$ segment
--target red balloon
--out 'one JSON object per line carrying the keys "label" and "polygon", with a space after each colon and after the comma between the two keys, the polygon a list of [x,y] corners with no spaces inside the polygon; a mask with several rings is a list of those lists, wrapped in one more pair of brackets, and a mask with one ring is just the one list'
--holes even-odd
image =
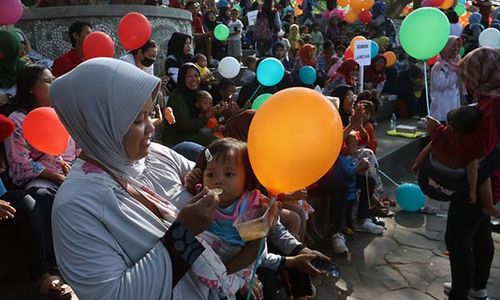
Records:
{"label": "red balloon", "polygon": [[49,107],[41,107],[33,110],[27,115],[23,122],[23,133],[24,137],[29,144],[40,151],[51,155],[58,156],[64,153],[68,145],[70,136],[58,117],[54,109]]}
{"label": "red balloon", "polygon": [[372,13],[370,11],[366,10],[367,11],[361,11],[363,12],[359,13],[358,17],[363,23],[367,24],[371,22],[372,20]]}
{"label": "red balloon", "polygon": [[15,129],[15,125],[12,120],[3,115],[0,114],[0,142],[2,142],[13,133]]}
{"label": "red balloon", "polygon": [[434,6],[433,1],[434,0],[424,0],[421,2],[421,6],[424,7],[432,7]]}
{"label": "red balloon", "polygon": [[432,4],[434,7],[438,7],[442,5],[444,2],[444,0],[432,0]]}
{"label": "red balloon", "polygon": [[83,51],[85,59],[89,59],[99,57],[113,57],[115,52],[115,45],[113,41],[110,36],[103,32],[96,31],[87,35],[83,43]]}
{"label": "red balloon", "polygon": [[348,48],[347,48],[344,54],[344,60],[349,59],[354,59],[354,55],[350,47]]}
{"label": "red balloon", "polygon": [[430,66],[434,65],[437,61],[438,59],[438,55],[435,56],[427,60],[427,64]]}
{"label": "red balloon", "polygon": [[131,12],[124,16],[121,20],[118,26],[118,34],[120,42],[126,50],[131,51],[140,48],[149,40],[151,36],[152,28],[150,23],[148,19],[143,15],[139,13],[135,12]]}

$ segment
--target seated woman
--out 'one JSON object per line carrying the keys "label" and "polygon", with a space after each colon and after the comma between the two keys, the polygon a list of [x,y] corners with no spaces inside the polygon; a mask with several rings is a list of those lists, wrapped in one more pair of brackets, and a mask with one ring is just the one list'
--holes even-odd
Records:
{"label": "seated woman", "polygon": [[[122,300],[149,299],[207,299],[230,296],[236,292],[228,289],[230,282],[225,267],[208,245],[204,245],[195,236],[207,229],[213,220],[213,216],[218,203],[214,192],[204,189],[194,197],[183,189],[182,179],[193,164],[166,147],[151,142],[151,136],[154,129],[150,115],[152,102],[159,88],[160,79],[149,75],[122,61],[106,58],[98,58],[83,63],[65,76],[58,79],[51,89],[51,100],[63,123],[77,143],[82,147],[82,154],[74,164],[71,174],[59,190],[53,210],[54,245],[61,273],[72,285],[79,299],[118,299]],[[110,122],[114,124],[113,130],[108,129]],[[94,88],[87,88],[91,82]]]}
{"label": "seated woman", "polygon": [[18,216],[23,220],[21,227],[24,237],[28,242],[29,267],[33,278],[38,285],[42,295],[49,295],[55,298],[71,298],[71,290],[68,286],[63,284],[60,278],[50,274],[50,266],[55,267],[56,263],[53,246],[51,227],[51,211],[55,195],[59,186],[64,180],[70,169],[71,162],[76,158],[77,152],[74,142],[71,140],[65,153],[58,157],[42,153],[35,149],[25,140],[22,125],[23,121],[28,113],[37,107],[50,106],[49,91],[53,78],[49,70],[40,65],[29,65],[20,73],[17,85],[18,91],[15,100],[15,111],[9,117],[15,125],[15,130],[12,136],[6,139],[5,146],[9,168],[9,177],[14,185],[9,187],[9,191],[4,198],[12,201],[13,205],[19,212]]}
{"label": "seated woman", "polygon": [[354,74],[359,68],[358,64],[352,59],[346,59],[340,66],[336,72],[332,77],[325,82],[325,86],[323,89],[323,94],[330,96],[332,95],[332,91],[337,87],[341,85],[350,85],[354,90],[357,83],[356,79]]}
{"label": "seated woman", "polygon": [[140,69],[151,75],[154,75],[154,70],[153,65],[156,60],[158,53],[158,48],[156,42],[152,40],[148,40],[142,47],[131,51],[120,58],[120,59],[136,66]]}
{"label": "seated woman", "polygon": [[184,63],[192,61],[191,48],[192,36],[179,32],[174,32],[169,40],[167,52],[167,57],[165,61],[165,71],[167,75],[171,79],[169,83],[169,90],[172,91],[177,87],[178,79],[178,74],[181,67]]}
{"label": "seated woman", "polygon": [[174,146],[182,142],[189,141],[205,146],[217,139],[214,135],[200,134],[199,130],[207,126],[208,120],[213,117],[220,111],[220,107],[216,106],[209,112],[200,116],[195,106],[195,97],[200,85],[201,79],[199,71],[193,63],[186,63],[180,69],[179,74],[178,87],[174,91],[169,98],[168,106],[172,108],[176,120],[176,124],[165,126],[162,133],[162,144],[169,146]]}
{"label": "seated woman", "polygon": [[381,94],[385,84],[387,77],[384,71],[387,62],[386,58],[382,55],[378,55],[374,58],[373,58],[370,66],[366,68],[364,80],[365,80],[365,88],[370,90],[374,89],[378,91],[379,94]]}

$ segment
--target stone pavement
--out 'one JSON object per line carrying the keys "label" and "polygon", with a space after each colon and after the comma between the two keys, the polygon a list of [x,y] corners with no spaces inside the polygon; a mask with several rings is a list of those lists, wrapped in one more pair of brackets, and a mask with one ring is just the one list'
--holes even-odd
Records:
{"label": "stone pavement", "polygon": [[[326,240],[318,246],[324,253],[333,257],[335,262],[339,265],[341,276],[337,281],[330,278],[315,278],[314,283],[317,289],[316,299],[382,300],[420,300],[447,299],[443,292],[443,282],[451,281],[451,277],[448,257],[441,253],[445,250],[444,237],[444,232],[446,225],[446,214],[448,203],[437,202],[430,199],[429,203],[439,209],[437,215],[425,215],[421,213],[410,213],[394,209],[396,217],[386,219],[386,230],[382,236],[375,236],[364,233],[356,233],[352,236],[347,237],[350,254],[342,256],[334,255],[331,247]],[[500,300],[500,234],[493,233],[496,251],[492,267],[488,290],[490,299]]]}

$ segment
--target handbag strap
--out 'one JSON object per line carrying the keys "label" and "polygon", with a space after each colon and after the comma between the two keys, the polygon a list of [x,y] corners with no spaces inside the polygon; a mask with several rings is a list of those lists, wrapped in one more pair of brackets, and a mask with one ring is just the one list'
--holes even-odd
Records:
{"label": "handbag strap", "polygon": [[122,178],[119,177],[108,169],[108,168],[101,163],[90,157],[83,152],[80,152],[79,158],[100,168],[106,172],[109,175],[125,190],[136,200],[148,209],[159,218],[162,219],[162,217],[157,207],[141,193],[138,189]]}

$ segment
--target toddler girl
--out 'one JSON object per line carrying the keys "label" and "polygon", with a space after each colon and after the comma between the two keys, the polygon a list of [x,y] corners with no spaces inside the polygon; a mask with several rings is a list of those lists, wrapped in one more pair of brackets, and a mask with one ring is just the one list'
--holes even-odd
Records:
{"label": "toddler girl", "polygon": [[[195,102],[195,107],[198,111],[200,115],[205,115],[213,109],[212,104],[212,98],[211,94],[203,90],[201,90],[196,93]],[[207,125],[199,130],[199,133],[204,134],[212,134],[220,138],[224,137],[223,136],[222,132],[224,128],[223,126],[219,124],[217,118],[213,117],[207,120]]]}

